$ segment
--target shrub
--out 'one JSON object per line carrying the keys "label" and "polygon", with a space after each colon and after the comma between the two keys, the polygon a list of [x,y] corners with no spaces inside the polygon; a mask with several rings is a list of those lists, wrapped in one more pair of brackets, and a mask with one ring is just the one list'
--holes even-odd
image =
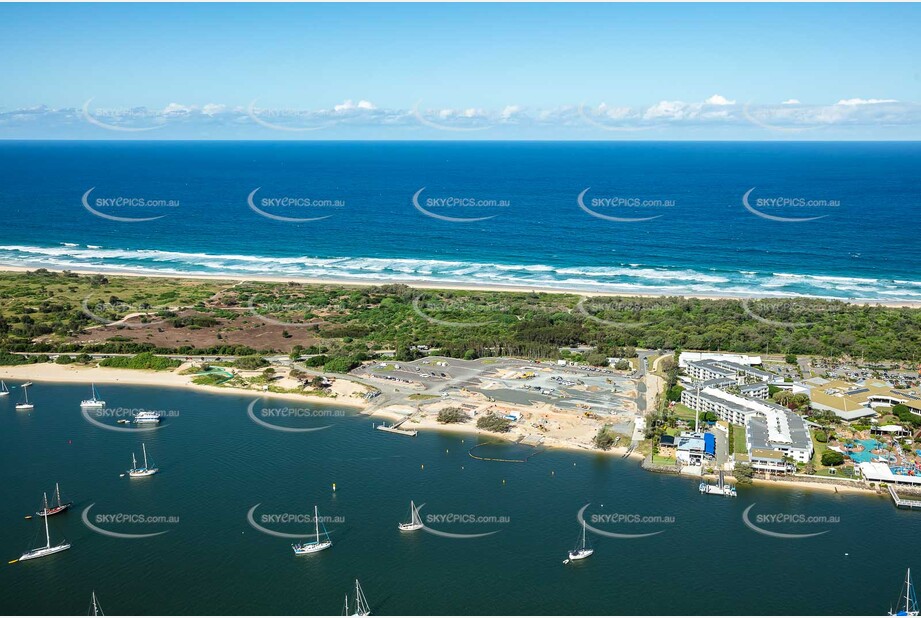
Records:
{"label": "shrub", "polygon": [[821,459],[821,463],[826,466],[836,466],[840,465],[844,463],[844,455],[836,451],[831,450],[827,450],[823,452]]}
{"label": "shrub", "polygon": [[437,421],[444,424],[465,422],[465,421],[469,420],[469,416],[461,409],[457,407],[447,407],[438,412]]}
{"label": "shrub", "polygon": [[99,366],[118,368],[149,370],[166,370],[178,367],[181,363],[180,361],[157,356],[149,352],[144,352],[131,357],[112,357],[101,360]]}
{"label": "shrub", "polygon": [[494,413],[490,412],[477,419],[477,428],[492,432],[503,433],[508,432],[511,424],[510,421],[504,418],[500,417]]}
{"label": "shrub", "polygon": [[270,364],[262,356],[256,355],[252,355],[250,356],[243,356],[236,359],[233,363],[234,367],[246,370],[256,370],[264,367]]}

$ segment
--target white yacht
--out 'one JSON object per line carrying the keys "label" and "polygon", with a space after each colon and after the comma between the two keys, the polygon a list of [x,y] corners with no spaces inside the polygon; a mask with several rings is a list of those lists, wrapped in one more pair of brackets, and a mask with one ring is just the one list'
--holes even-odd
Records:
{"label": "white yacht", "polygon": [[0,397],[4,396],[8,396],[10,391],[9,390],[8,386],[2,381],[0,381]]}
{"label": "white yacht", "polygon": [[320,538],[318,510],[315,505],[315,518],[316,540],[300,544],[292,544],[295,555],[305,555],[319,552],[331,547],[332,543],[327,532],[324,524],[324,535],[325,539],[321,542]]}
{"label": "white yacht", "polygon": [[28,387],[33,383],[27,382],[22,385],[24,395],[24,399],[20,402],[15,405],[15,409],[18,411],[29,411],[34,409],[34,405],[28,401]]}
{"label": "white yacht", "polygon": [[582,560],[592,555],[594,551],[592,548],[588,547],[586,539],[586,525],[583,520],[583,527],[581,539],[581,543],[577,544],[576,548],[568,553],[568,559],[563,562],[566,564],[572,561]]}
{"label": "white yacht", "polygon": [[142,443],[143,457],[144,465],[140,469],[137,465],[137,462],[134,453],[132,453],[132,468],[127,471],[128,477],[145,477],[154,475],[158,472],[158,468],[155,467],[148,464],[146,449],[146,445]]}
{"label": "white yacht", "polygon": [[[46,556],[70,549],[71,545],[65,541],[53,547],[50,542],[50,534],[48,526],[47,508],[43,517],[46,535],[46,545],[42,547],[32,549],[24,553],[20,556],[19,561],[25,561]],[[44,494],[44,502],[47,506],[47,494]]]}
{"label": "white yacht", "polygon": [[397,524],[400,531],[415,531],[424,527],[424,525],[413,502],[411,500],[410,507],[411,518],[409,522],[401,523]]}
{"label": "white yacht", "polygon": [[161,416],[157,412],[147,411],[142,411],[135,415],[133,422],[136,424],[158,424],[161,420]]}
{"label": "white yacht", "polygon": [[97,409],[105,407],[106,403],[105,401],[99,398],[98,393],[95,388],[94,383],[91,387],[91,398],[81,401],[81,408],[93,408]]}
{"label": "white yacht", "polygon": [[349,611],[348,594],[345,598],[345,604],[343,612],[343,616],[367,616],[371,615],[371,611],[362,589],[358,580],[356,578],[355,583],[355,604],[353,613]]}

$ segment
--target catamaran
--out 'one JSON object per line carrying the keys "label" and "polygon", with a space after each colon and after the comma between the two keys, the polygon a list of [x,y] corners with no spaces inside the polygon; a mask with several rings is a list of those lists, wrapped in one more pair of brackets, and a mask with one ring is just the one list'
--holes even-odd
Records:
{"label": "catamaran", "polygon": [[[58,545],[52,546],[50,542],[50,534],[48,526],[48,516],[46,512],[44,516],[44,520],[46,535],[46,545],[41,547],[30,550],[24,553],[20,556],[19,561],[29,560],[42,557],[70,549],[71,545],[65,541]],[[44,504],[47,505],[47,494],[44,494]]]}
{"label": "catamaran", "polygon": [[8,387],[5,383],[4,381],[0,381],[0,397],[4,396],[8,396],[10,391]]}
{"label": "catamaran", "polygon": [[158,468],[150,466],[148,462],[146,450],[146,445],[142,442],[143,457],[144,463],[143,467],[138,468],[134,452],[132,455],[132,468],[127,471],[128,477],[145,477],[154,475],[158,472]]}
{"label": "catamaran", "polygon": [[903,589],[904,593],[904,597],[900,596],[899,605],[904,598],[904,608],[894,612],[890,609],[889,616],[919,616],[919,607],[911,579],[909,567]]}
{"label": "catamaran", "polygon": [[411,518],[409,522],[403,523],[399,523],[398,528],[401,531],[415,531],[425,527],[412,500],[411,502],[410,507]]}
{"label": "catamaran", "polygon": [[98,393],[95,388],[95,384],[91,384],[91,398],[81,401],[80,408],[105,408],[106,402],[98,397]]}
{"label": "catamaran", "polygon": [[371,611],[359,582],[356,578],[355,583],[356,590],[355,593],[355,609],[353,613],[349,611],[348,595],[345,596],[345,604],[343,612],[343,616],[367,616],[371,615]]}
{"label": "catamaran", "polygon": [[315,505],[315,518],[316,540],[305,543],[292,545],[295,555],[304,555],[318,552],[331,547],[332,543],[326,530],[324,524],[324,532],[325,540],[321,541],[319,528],[320,526],[317,507]]}
{"label": "catamaran", "polygon": [[34,405],[29,402],[28,397],[28,387],[33,383],[28,382],[24,384],[23,383],[22,387],[24,394],[24,400],[20,402],[15,405],[15,410],[26,411],[34,409]]}
{"label": "catamaran", "polygon": [[63,503],[60,494],[59,485],[57,482],[55,493],[57,500],[57,506],[49,507],[46,497],[42,510],[35,513],[40,516],[51,516],[62,512],[68,509],[73,503],[71,502]]}
{"label": "catamaran", "polygon": [[97,616],[103,616],[105,615],[99,604],[94,590],[92,593],[90,612],[88,615]]}
{"label": "catamaran", "polygon": [[157,424],[161,421],[161,417],[158,413],[149,411],[142,411],[135,415],[133,422],[136,424]]}
{"label": "catamaran", "polygon": [[594,550],[587,545],[586,532],[586,524],[583,519],[583,527],[581,539],[581,543],[577,544],[576,548],[568,553],[568,559],[564,561],[564,565],[572,561],[581,560],[587,558],[593,554]]}

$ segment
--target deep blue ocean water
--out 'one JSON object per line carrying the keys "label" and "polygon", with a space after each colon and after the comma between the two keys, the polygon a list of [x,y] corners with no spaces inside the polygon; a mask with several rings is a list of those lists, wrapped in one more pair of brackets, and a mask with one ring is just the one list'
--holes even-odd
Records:
{"label": "deep blue ocean water", "polygon": [[[921,198],[921,143],[683,143],[79,142],[8,142],[0,144],[0,264],[39,267],[351,279],[430,280],[646,293],[692,293],[704,295],[802,295],[891,300],[921,300],[921,257],[917,220]],[[108,205],[116,198],[174,201],[174,205]],[[742,197],[752,188],[749,205],[770,217],[819,219],[793,222],[759,217],[745,208]],[[576,198],[587,188],[582,204],[604,217],[656,219],[626,222],[595,217],[581,208]],[[88,211],[81,199],[92,188],[86,203],[101,215],[157,220],[129,222],[111,220]],[[298,224],[270,217],[325,218]],[[473,200],[462,205],[438,205],[445,198]],[[258,188],[252,202],[269,217],[251,210],[246,198]],[[270,202],[286,197],[301,200],[289,206]],[[413,195],[424,187],[417,201],[431,216],[414,207]],[[438,216],[480,221],[447,221]],[[612,207],[605,200],[625,199]]]}

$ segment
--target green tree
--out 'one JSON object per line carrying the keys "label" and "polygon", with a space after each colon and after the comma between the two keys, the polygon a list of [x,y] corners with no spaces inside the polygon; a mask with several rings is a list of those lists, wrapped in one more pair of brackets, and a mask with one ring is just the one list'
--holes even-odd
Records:
{"label": "green tree", "polygon": [[505,433],[509,431],[511,423],[508,419],[503,418],[492,412],[490,412],[478,418],[476,425],[480,429],[498,433]]}
{"label": "green tree", "polygon": [[843,454],[833,450],[825,450],[822,454],[821,459],[821,463],[826,466],[837,466],[843,464],[845,459]]}
{"label": "green tree", "polygon": [[447,407],[439,411],[437,418],[437,422],[445,424],[465,422],[470,418],[460,407],[451,407]]}

